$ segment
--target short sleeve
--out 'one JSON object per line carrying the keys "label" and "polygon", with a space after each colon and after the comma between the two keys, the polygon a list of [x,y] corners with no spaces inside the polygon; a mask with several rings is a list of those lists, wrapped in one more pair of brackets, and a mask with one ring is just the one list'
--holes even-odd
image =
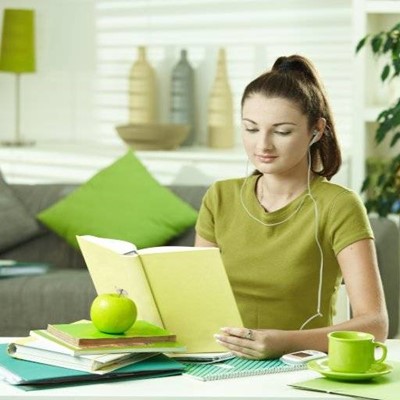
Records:
{"label": "short sleeve", "polygon": [[374,237],[365,207],[360,198],[354,191],[344,191],[338,194],[332,203],[328,218],[330,235],[333,250],[336,255],[346,247],[357,241],[365,239],[373,239]]}

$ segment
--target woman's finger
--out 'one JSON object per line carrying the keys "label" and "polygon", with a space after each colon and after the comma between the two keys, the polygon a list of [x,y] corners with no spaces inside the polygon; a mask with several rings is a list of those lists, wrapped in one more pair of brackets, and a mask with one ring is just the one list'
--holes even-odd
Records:
{"label": "woman's finger", "polygon": [[256,336],[257,334],[256,330],[254,330],[246,328],[235,328],[225,327],[220,329],[223,334],[237,337],[248,340],[252,340],[252,341],[256,340]]}
{"label": "woman's finger", "polygon": [[255,359],[259,359],[261,358],[261,354],[256,349],[248,347],[244,347],[240,342],[242,339],[231,337],[226,337],[230,339],[228,340],[224,339],[220,340],[216,338],[217,343],[218,343],[225,347],[237,356],[242,357]]}

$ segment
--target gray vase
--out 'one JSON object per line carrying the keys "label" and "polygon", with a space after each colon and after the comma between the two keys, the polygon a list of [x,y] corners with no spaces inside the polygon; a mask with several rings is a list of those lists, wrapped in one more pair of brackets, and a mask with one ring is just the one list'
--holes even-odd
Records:
{"label": "gray vase", "polygon": [[196,141],[194,126],[194,117],[195,113],[194,100],[194,73],[193,69],[189,63],[187,57],[187,50],[181,50],[181,55],[179,60],[172,70],[171,85],[171,99],[170,118],[172,123],[182,124],[186,124],[190,126],[189,134],[185,141],[182,144],[182,146],[192,146]]}

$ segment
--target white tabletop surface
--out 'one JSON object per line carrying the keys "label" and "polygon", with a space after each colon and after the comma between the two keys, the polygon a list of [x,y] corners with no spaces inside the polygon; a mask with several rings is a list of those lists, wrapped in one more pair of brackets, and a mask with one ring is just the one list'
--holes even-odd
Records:
{"label": "white tabletop surface", "polygon": [[[222,400],[231,399],[235,400],[270,399],[278,400],[309,399],[335,399],[340,400],[351,399],[348,397],[295,389],[287,385],[320,376],[317,372],[306,370],[300,371],[270,374],[260,376],[205,382],[200,381],[186,375],[153,379],[115,381],[111,383],[99,383],[77,386],[67,386],[62,388],[38,390],[26,392],[16,387],[0,381],[0,399],[15,400],[31,398],[35,399],[56,400],[78,399],[91,400],[116,400],[121,399],[142,400],[146,399],[157,400],[211,400],[215,399]],[[400,340],[388,340],[388,360],[400,361]],[[1,338],[0,342],[10,342],[10,338]]]}

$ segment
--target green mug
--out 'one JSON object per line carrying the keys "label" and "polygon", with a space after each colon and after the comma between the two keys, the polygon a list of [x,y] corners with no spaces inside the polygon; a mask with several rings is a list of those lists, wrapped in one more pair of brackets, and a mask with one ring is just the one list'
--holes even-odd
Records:
{"label": "green mug", "polygon": [[[329,345],[328,352],[328,365],[331,370],[336,372],[351,373],[363,373],[369,370],[374,363],[382,363],[386,358],[387,352],[387,348],[384,344],[374,341],[374,336],[368,333],[351,331],[336,331],[328,334]],[[380,358],[375,358],[375,352],[376,348],[381,348],[382,352]]]}

